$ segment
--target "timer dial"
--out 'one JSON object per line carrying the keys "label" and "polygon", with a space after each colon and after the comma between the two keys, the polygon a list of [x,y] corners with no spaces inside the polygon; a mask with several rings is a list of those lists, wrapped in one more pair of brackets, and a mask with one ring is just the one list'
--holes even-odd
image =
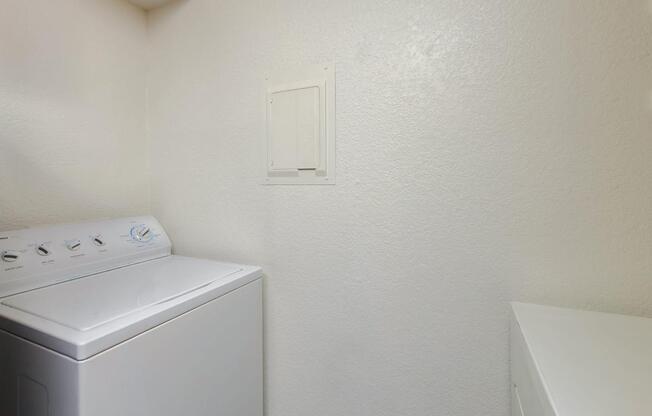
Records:
{"label": "timer dial", "polygon": [[152,240],[153,236],[153,232],[148,226],[144,225],[140,225],[132,228],[131,230],[131,234],[134,240],[142,242],[148,242]]}

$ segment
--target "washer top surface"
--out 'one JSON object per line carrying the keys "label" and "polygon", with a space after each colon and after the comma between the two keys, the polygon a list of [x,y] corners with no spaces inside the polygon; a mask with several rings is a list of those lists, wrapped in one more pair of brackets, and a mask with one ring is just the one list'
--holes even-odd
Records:
{"label": "washer top surface", "polygon": [[652,414],[652,396],[649,391],[652,384],[652,319],[622,315],[592,312],[518,303],[513,303],[513,310],[539,375],[557,416],[605,416],[610,415],[635,416]]}
{"label": "washer top surface", "polygon": [[77,360],[84,360],[232,291],[262,277],[260,268],[172,255],[41,288],[4,298],[0,302],[0,328]]}
{"label": "washer top surface", "polygon": [[235,265],[211,262],[174,256],[129,266],[34,290],[2,299],[2,304],[79,331],[87,331],[117,319],[156,305],[171,301],[181,295],[189,293],[243,269]]}

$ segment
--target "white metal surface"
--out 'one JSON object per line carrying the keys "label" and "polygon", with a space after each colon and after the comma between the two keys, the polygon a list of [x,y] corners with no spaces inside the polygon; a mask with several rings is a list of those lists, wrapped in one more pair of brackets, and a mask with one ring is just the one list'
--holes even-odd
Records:
{"label": "white metal surface", "polygon": [[[652,319],[594,312],[581,311],[527,304],[514,303],[511,342],[513,396],[519,400],[525,416],[549,415],[560,416],[638,416],[652,414],[652,326]],[[512,414],[520,415],[513,399]]]}
{"label": "white metal surface", "polygon": [[0,300],[0,327],[32,341],[79,360],[87,358],[176,316],[261,277],[260,270],[254,267],[234,265],[178,256],[168,256],[163,258],[148,261],[8,297]]}
{"label": "white metal surface", "polygon": [[325,128],[325,90],[323,82],[305,82],[307,83],[281,86],[269,91],[267,128],[269,144],[269,171],[292,174],[299,170],[325,170],[325,157],[321,157],[324,152],[321,148],[321,144],[325,142],[324,134]]}
{"label": "white metal surface", "polygon": [[243,270],[238,266],[173,256],[164,258],[98,274],[12,296],[1,300],[1,304],[79,331],[87,331],[134,313],[174,299],[205,287],[230,275]]}
{"label": "white metal surface", "polygon": [[171,244],[162,227],[152,216],[28,229],[0,234],[0,297],[0,415],[43,416],[99,416],[110,415],[169,416],[183,414],[202,416],[221,414],[240,416],[262,416],[262,331],[261,272],[259,268],[170,255]]}

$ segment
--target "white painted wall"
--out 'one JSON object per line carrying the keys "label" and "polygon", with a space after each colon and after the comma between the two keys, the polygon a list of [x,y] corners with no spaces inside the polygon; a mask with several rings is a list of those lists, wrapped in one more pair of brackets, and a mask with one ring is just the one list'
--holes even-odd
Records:
{"label": "white painted wall", "polygon": [[149,209],[149,180],[145,122],[146,100],[146,22],[144,12],[122,0],[3,0],[0,4],[0,230],[35,224],[146,213]]}
{"label": "white painted wall", "polygon": [[[283,0],[250,2],[238,0],[188,0],[149,14],[151,48],[150,111],[152,178],[152,210],[168,228],[178,253],[262,264],[266,271],[266,396],[268,416],[375,415],[506,415],[508,402],[507,301],[514,299],[652,315],[652,136],[652,13],[647,1],[496,0],[477,2],[434,0]],[[338,186],[258,186],[258,151],[262,132],[260,86],[265,73],[295,66],[333,61],[337,64]]]}

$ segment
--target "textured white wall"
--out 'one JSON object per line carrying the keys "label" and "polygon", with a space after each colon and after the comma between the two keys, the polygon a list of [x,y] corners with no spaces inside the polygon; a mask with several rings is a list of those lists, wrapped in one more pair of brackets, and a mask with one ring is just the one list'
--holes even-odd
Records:
{"label": "textured white wall", "polygon": [[[508,398],[508,301],[514,299],[652,315],[652,93],[652,13],[647,1],[493,0],[489,1],[321,0],[188,0],[149,14],[151,48],[150,111],[152,170],[152,210],[168,228],[179,253],[262,264],[266,271],[266,402],[269,416],[342,415],[507,415]],[[260,89],[264,74],[300,65],[334,61],[337,65],[338,186],[258,186],[259,141],[262,135]]]}
{"label": "textured white wall", "polygon": [[35,224],[144,213],[149,210],[149,187],[146,133],[146,22],[144,12],[122,0],[3,0],[0,4],[0,230]]}

